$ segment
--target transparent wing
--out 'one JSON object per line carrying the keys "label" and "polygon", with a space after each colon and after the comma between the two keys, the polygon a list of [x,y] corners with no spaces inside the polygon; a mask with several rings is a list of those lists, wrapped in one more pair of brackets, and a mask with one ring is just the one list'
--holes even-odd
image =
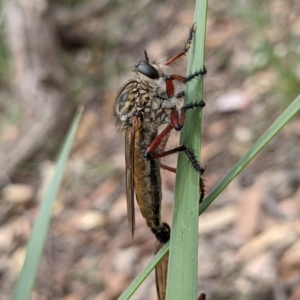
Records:
{"label": "transparent wing", "polygon": [[125,147],[126,175],[126,187],[127,209],[127,214],[129,225],[131,230],[132,236],[134,235],[135,227],[135,222],[134,195],[134,179],[133,175],[134,169],[134,130],[133,126],[129,128],[128,128],[125,133]]}
{"label": "transparent wing", "polygon": [[[156,279],[156,286],[158,298],[158,300],[165,300],[166,296],[167,282],[168,262],[169,258],[169,253],[166,253],[159,263],[157,265],[155,269]],[[159,243],[156,250],[156,254],[164,245],[164,243]]]}

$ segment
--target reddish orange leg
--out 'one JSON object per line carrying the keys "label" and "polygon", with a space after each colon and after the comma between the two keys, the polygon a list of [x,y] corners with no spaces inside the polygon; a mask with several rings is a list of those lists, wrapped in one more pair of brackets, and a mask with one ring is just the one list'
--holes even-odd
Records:
{"label": "reddish orange leg", "polygon": [[164,164],[160,164],[160,166],[161,168],[171,172],[176,173],[176,168],[168,166]]}
{"label": "reddish orange leg", "polygon": [[179,111],[175,109],[174,108],[171,112],[171,123],[174,129],[178,131],[180,131],[183,126],[185,121],[186,111],[186,110],[194,108],[203,108],[205,105],[206,104],[202,101],[198,101],[200,102],[194,102],[183,106],[180,110],[181,112],[179,117]]}
{"label": "reddish orange leg", "polygon": [[166,139],[173,128],[178,131],[180,131],[184,124],[185,120],[186,110],[194,108],[203,108],[206,104],[202,101],[191,103],[184,106],[180,109],[180,116],[179,111],[175,108],[172,109],[171,114],[171,123],[153,140],[147,148],[144,154],[144,157],[150,159],[154,159],[163,157],[177,152],[184,151],[191,162],[197,171],[201,172],[201,168],[191,150],[189,150],[186,146],[182,145],[173,149],[163,152],[159,154],[153,154],[156,149],[158,148],[162,141],[166,142]]}
{"label": "reddish orange leg", "polygon": [[187,109],[198,108],[203,108],[206,104],[202,101],[198,101],[200,102],[196,102],[188,104],[184,106],[180,109],[181,112],[179,117],[179,110],[178,110],[174,107],[171,112],[171,124],[170,124],[158,135],[157,135],[147,148],[144,154],[144,157],[149,159],[154,158],[153,153],[159,146],[163,141],[166,142],[166,139],[173,128],[178,131],[180,131],[184,124],[185,120],[186,111]]}
{"label": "reddish orange leg", "polygon": [[[205,103],[202,101],[199,102],[191,103],[184,106],[180,109],[180,116],[178,111],[175,107],[171,112],[171,122],[150,144],[147,148],[144,154],[144,157],[150,159],[157,159],[176,153],[184,151],[187,157],[196,171],[202,175],[205,170],[206,169],[201,167],[192,151],[184,145],[181,145],[172,149],[165,151],[161,153],[154,153],[155,150],[160,146],[162,142],[166,143],[167,140],[170,133],[173,128],[179,132],[183,126],[185,121],[186,111],[188,109],[197,108],[201,108],[205,106]],[[200,188],[200,204],[204,198],[205,194],[205,186],[202,178],[200,176],[199,190]],[[170,171],[175,173],[177,169],[161,164],[162,168]]]}
{"label": "reddish orange leg", "polygon": [[190,29],[189,31],[189,35],[187,40],[182,50],[177,54],[171,58],[166,62],[166,65],[170,65],[171,64],[184,55],[189,51],[192,41],[194,33],[196,29],[196,24],[194,23]]}
{"label": "reddish orange leg", "polygon": [[[194,73],[187,77],[185,77],[178,75],[171,75],[166,77],[166,90],[168,97],[173,97],[175,89],[174,88],[173,80],[177,80],[181,82],[186,83],[191,80],[197,76],[204,76],[207,72],[205,68],[204,66],[204,68]],[[174,62],[180,58],[188,52],[190,48],[195,30],[196,30],[196,24],[194,23],[190,29],[188,38],[182,50],[174,56],[168,60],[165,64],[168,65],[172,64]],[[148,63],[148,58],[146,54],[145,53],[146,58],[145,58]]]}
{"label": "reddish orange leg", "polygon": [[166,92],[168,96],[169,97],[173,97],[174,95],[175,90],[173,82],[174,79],[183,83],[186,83],[198,76],[204,76],[207,72],[207,70],[205,68],[201,69],[198,71],[191,74],[187,77],[185,77],[178,75],[175,74],[166,76]]}

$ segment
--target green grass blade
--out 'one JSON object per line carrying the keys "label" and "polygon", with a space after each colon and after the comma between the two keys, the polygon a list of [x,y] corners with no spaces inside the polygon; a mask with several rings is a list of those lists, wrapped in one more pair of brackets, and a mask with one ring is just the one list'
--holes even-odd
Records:
{"label": "green grass blade", "polygon": [[30,239],[27,246],[27,252],[24,264],[22,270],[15,287],[12,300],[26,300],[31,298],[31,294],[36,277],[38,268],[43,250],[52,214],[53,206],[57,196],[64,171],[79,123],[83,110],[81,108],[74,119],[67,136],[58,158],[57,164],[54,175],[50,183],[47,191],[40,207],[39,213],[35,222]]}
{"label": "green grass blade", "polygon": [[267,130],[256,142],[249,150],[235,165],[221,181],[217,185],[206,198],[200,206],[199,214],[201,214],[213,201],[225,188],[245,167],[266,145],[282,128],[300,109],[300,94],[285,110]]}
{"label": "green grass blade", "polygon": [[[168,300],[197,299],[198,276],[198,220],[199,198],[199,176],[187,159],[186,154],[179,154],[177,166],[175,196],[173,212],[173,220],[170,244],[167,295]],[[189,55],[188,75],[204,67],[204,55],[206,26],[207,0],[199,0],[196,2],[195,17],[195,21],[197,28]],[[185,123],[181,133],[180,144],[184,144],[192,150],[198,158],[200,151],[201,111],[194,109],[194,111],[188,111]],[[195,79],[187,84],[186,93],[186,103],[189,103],[202,100],[203,90],[203,79]]]}

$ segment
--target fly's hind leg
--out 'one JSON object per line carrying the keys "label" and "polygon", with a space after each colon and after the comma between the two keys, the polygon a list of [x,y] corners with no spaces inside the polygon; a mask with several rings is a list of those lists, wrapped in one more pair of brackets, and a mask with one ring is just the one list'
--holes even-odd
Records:
{"label": "fly's hind leg", "polygon": [[157,159],[174,154],[180,152],[184,152],[191,163],[193,167],[201,176],[205,170],[205,168],[201,167],[195,156],[191,150],[187,147],[185,145],[181,145],[179,146],[163,152],[161,153],[155,154],[151,156],[151,159]]}
{"label": "fly's hind leg", "polygon": [[203,201],[205,197],[205,189],[204,178],[203,180],[202,176],[200,176],[199,183],[199,191],[200,195],[199,199],[199,203],[200,205]]}
{"label": "fly's hind leg", "polygon": [[[202,176],[205,170],[205,168],[202,168],[202,173],[199,179],[199,193],[200,195],[199,199],[199,203],[200,205],[203,201],[205,197],[205,186],[203,176]],[[171,167],[163,164],[161,164],[161,168],[167,170],[171,172],[176,173],[176,168]]]}

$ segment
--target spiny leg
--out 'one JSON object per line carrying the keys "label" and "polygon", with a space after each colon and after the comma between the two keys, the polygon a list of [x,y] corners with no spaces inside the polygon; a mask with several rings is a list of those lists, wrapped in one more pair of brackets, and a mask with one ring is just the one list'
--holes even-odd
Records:
{"label": "spiny leg", "polygon": [[[200,196],[199,199],[199,203],[202,203],[205,197],[205,187],[204,180],[201,175],[199,179],[199,192]],[[161,168],[171,172],[176,173],[176,168],[171,167],[163,164],[160,164]],[[203,170],[204,170],[202,174],[204,173],[205,169],[204,167]]]}
{"label": "spiny leg", "polygon": [[[202,101],[198,101],[187,104],[183,106],[180,110],[174,109],[171,112],[171,123],[175,130],[179,131],[181,130],[183,126],[185,121],[186,111],[189,109],[198,108],[202,109],[205,105],[204,101],[200,100]],[[180,117],[179,114],[179,110],[180,112]]]}
{"label": "spiny leg", "polygon": [[[202,108],[206,105],[205,104],[201,99],[201,101],[190,103],[186,105],[184,105],[179,111],[174,107],[171,112],[171,124],[170,124],[159,134],[158,134],[148,146],[144,154],[144,157],[149,159],[153,157],[152,156],[153,152],[157,149],[162,142],[162,141],[166,142],[166,138],[170,133],[173,128],[178,131],[180,131],[184,124],[185,120],[186,110],[194,108]],[[179,116],[179,112],[180,111],[180,118]]]}
{"label": "spiny leg", "polygon": [[194,169],[202,175],[205,170],[206,169],[201,167],[192,151],[184,145],[181,145],[179,146],[163,152],[162,153],[154,154],[151,155],[151,159],[158,159],[173,154],[180,152],[185,152],[186,155],[188,159],[191,163]]}
{"label": "spiny leg", "polygon": [[[185,77],[178,75],[170,75],[166,76],[166,90],[168,97],[170,97],[174,96],[174,87],[173,80],[177,80],[181,82],[186,83],[198,76],[204,76],[207,72],[205,68],[204,66],[204,68],[192,74],[187,77]],[[196,23],[194,23],[191,27],[189,31],[189,35],[187,40],[182,50],[177,54],[168,60],[168,61],[164,64],[168,66],[187,53],[190,49],[194,34],[196,30]]]}
{"label": "spiny leg", "polygon": [[197,71],[193,73],[186,77],[180,75],[176,75],[176,74],[166,76],[166,81],[171,80],[171,81],[176,80],[177,80],[183,83],[186,83],[190,81],[196,77],[201,76],[203,76],[207,74],[207,71],[205,67],[204,68]]}
{"label": "spiny leg", "polygon": [[169,65],[174,62],[182,56],[186,54],[189,50],[192,42],[194,33],[196,30],[196,23],[194,23],[191,27],[189,31],[189,35],[187,41],[186,41],[184,46],[182,50],[177,54],[171,58],[166,62],[166,65]]}
{"label": "spiny leg", "polygon": [[176,74],[166,76],[166,92],[168,96],[169,97],[170,97],[174,96],[174,92],[175,90],[173,82],[175,80],[179,81],[185,84],[192,80],[193,79],[199,76],[203,76],[207,74],[207,71],[205,67],[202,69],[200,69],[200,70],[193,73],[186,77],[180,75],[176,75]]}
{"label": "spiny leg", "polygon": [[[174,107],[171,112],[171,123],[157,136],[155,138],[149,145],[144,153],[144,157],[150,159],[155,159],[159,158],[178,152],[184,151],[190,161],[195,169],[197,171],[201,173],[202,168],[200,166],[195,156],[191,150],[184,145],[182,145],[171,150],[162,152],[163,153],[154,154],[154,151],[158,148],[162,141],[166,141],[166,137],[168,136],[170,132],[173,128],[178,131],[180,131],[184,124],[185,120],[186,110],[194,108],[202,108],[206,105],[202,100],[197,102],[193,102],[183,106],[179,111]],[[180,110],[180,115],[178,114]]]}

